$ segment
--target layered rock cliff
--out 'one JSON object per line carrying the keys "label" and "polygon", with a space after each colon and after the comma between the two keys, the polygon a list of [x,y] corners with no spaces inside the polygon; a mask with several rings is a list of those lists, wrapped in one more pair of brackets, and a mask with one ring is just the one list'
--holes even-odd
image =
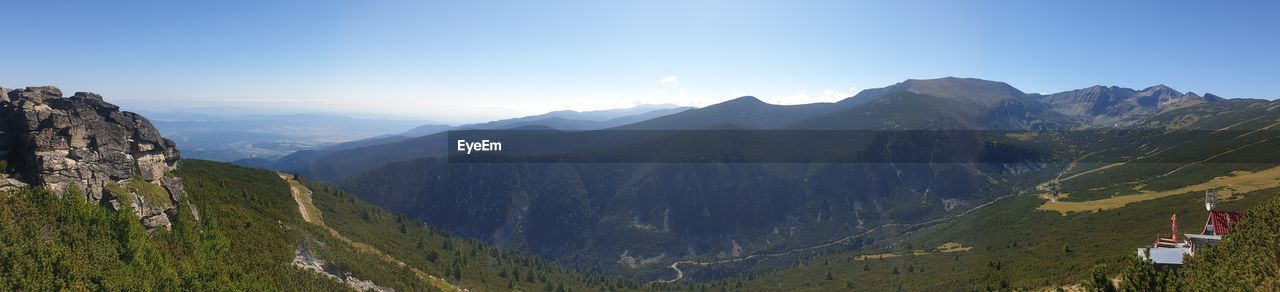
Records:
{"label": "layered rock cliff", "polygon": [[45,187],[61,195],[82,195],[85,200],[117,210],[125,209],[126,204],[148,229],[169,228],[177,215],[177,204],[184,195],[181,179],[165,175],[179,166],[180,155],[173,142],[163,137],[146,117],[130,112],[124,112],[95,93],[79,92],[64,98],[60,89],[50,86],[12,90],[0,88],[0,153],[6,161],[5,178],[0,184],[0,189],[33,185]]}

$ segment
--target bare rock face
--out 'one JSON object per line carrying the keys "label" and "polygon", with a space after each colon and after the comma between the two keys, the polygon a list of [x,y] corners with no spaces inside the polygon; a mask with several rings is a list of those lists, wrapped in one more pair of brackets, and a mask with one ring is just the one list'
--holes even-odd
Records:
{"label": "bare rock face", "polygon": [[1182,93],[1163,85],[1152,86],[1141,91],[1132,89],[1113,86],[1109,87],[1098,85],[1087,88],[1040,96],[1040,100],[1059,113],[1082,120],[1094,125],[1110,126],[1115,125],[1131,125],[1158,113],[1199,104],[1222,101],[1223,98],[1208,93],[1203,97],[1191,92]]}
{"label": "bare rock face", "polygon": [[[176,213],[176,203],[184,196],[180,179],[164,176],[179,166],[180,155],[173,141],[162,137],[149,120],[135,113],[119,111],[119,107],[104,101],[100,95],[80,91],[69,97],[63,97],[60,89],[50,86],[10,90],[0,88],[0,146],[0,154],[5,157],[13,172],[8,179],[28,184],[42,186],[60,194],[65,194],[74,187],[79,190],[86,200],[117,208],[128,203],[147,228],[170,227]],[[149,196],[131,188],[122,187],[135,180],[141,180],[169,194],[160,198]],[[125,188],[130,194],[113,193],[110,186],[117,186],[115,193]],[[0,182],[0,189],[13,183]]]}

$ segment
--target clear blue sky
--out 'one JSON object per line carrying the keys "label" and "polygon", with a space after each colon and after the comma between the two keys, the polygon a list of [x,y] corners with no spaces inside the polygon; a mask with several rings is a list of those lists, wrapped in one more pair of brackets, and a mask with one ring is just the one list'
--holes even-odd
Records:
{"label": "clear blue sky", "polygon": [[563,109],[602,109],[644,103],[709,104],[742,95],[754,95],[770,102],[795,103],[836,100],[862,89],[885,86],[908,78],[973,77],[1003,81],[1029,92],[1055,92],[1099,84],[1141,88],[1162,83],[1183,91],[1209,92],[1229,97],[1275,98],[1280,95],[1280,6],[1276,1],[942,1],[579,1],[569,2],[511,1],[8,1],[0,31],[0,85],[11,87],[51,84],[69,91],[96,91],[127,108],[159,110],[201,107],[245,107],[285,112],[318,111],[397,115],[455,122],[483,120]]}

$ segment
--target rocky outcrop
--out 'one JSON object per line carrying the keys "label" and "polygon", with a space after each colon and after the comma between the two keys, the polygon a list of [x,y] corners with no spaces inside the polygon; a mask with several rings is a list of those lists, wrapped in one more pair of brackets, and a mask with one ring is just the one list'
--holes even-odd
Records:
{"label": "rocky outcrop", "polygon": [[1039,100],[1047,104],[1056,111],[1089,124],[1102,126],[1131,125],[1158,113],[1199,104],[1221,101],[1223,98],[1210,94],[1202,96],[1189,92],[1185,94],[1163,85],[1153,86],[1140,91],[1116,86],[1106,87],[1098,85],[1087,88],[1039,96]]}
{"label": "rocky outcrop", "polygon": [[12,90],[0,89],[0,134],[0,152],[10,167],[6,181],[0,181],[0,187],[22,187],[9,181],[41,186],[63,195],[79,193],[87,200],[120,210],[123,204],[129,204],[147,228],[168,228],[177,211],[175,206],[184,195],[180,179],[165,175],[179,166],[180,155],[173,142],[161,136],[149,120],[135,113],[120,111],[119,107],[103,100],[99,94],[80,92],[64,98],[60,89],[50,86]]}

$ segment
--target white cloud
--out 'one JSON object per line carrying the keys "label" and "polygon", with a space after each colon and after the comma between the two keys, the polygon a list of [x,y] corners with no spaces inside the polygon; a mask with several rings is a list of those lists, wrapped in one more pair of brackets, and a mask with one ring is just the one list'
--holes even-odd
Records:
{"label": "white cloud", "polygon": [[658,82],[664,85],[670,84],[677,85],[679,84],[678,77],[673,75],[671,76],[667,76],[662,78],[658,80]]}
{"label": "white cloud", "polygon": [[844,91],[829,89],[823,89],[820,94],[815,95],[811,95],[808,90],[801,90],[791,95],[779,96],[773,96],[762,99],[770,103],[786,105],[803,104],[826,102],[835,102],[846,98],[856,94],[857,87],[851,87]]}

